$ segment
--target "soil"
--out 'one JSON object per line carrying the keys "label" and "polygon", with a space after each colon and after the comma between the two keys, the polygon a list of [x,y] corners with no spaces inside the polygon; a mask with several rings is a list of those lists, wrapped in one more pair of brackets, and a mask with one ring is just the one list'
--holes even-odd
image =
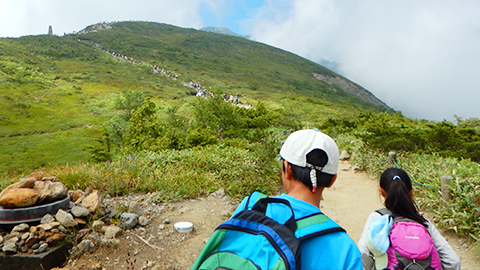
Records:
{"label": "soil", "polygon": [[[121,241],[116,245],[97,247],[93,252],[84,254],[69,261],[63,270],[78,269],[82,270],[119,269],[189,269],[210,235],[221,222],[227,220],[238,204],[240,200],[231,200],[221,192],[217,192],[205,198],[153,204],[147,200],[143,201],[146,211],[145,215],[149,218],[150,222],[147,226],[125,231],[117,237]],[[356,243],[359,239],[367,217],[373,211],[384,206],[378,190],[378,182],[365,172],[354,170],[348,161],[340,161],[338,177],[332,188],[324,190],[321,211],[341,225]],[[442,233],[462,260],[462,269],[479,269],[480,259],[475,256],[475,248],[470,240],[456,237],[447,233]],[[176,231],[173,224],[181,221],[188,221],[194,223],[194,229],[191,233],[181,234]],[[128,200],[127,198],[118,197],[111,199],[117,201]]]}

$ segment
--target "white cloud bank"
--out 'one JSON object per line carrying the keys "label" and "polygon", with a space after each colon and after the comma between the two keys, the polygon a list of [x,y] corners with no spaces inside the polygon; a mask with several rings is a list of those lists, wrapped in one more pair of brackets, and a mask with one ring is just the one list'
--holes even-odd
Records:
{"label": "white cloud bank", "polygon": [[398,1],[370,0],[366,1],[350,0],[339,1],[333,0],[295,0],[291,1],[271,1],[258,12],[256,17],[246,22],[252,27],[251,38],[290,51],[319,63],[322,58],[340,63],[340,73],[363,86],[389,105],[409,117],[440,121],[444,119],[452,121],[454,114],[463,117],[480,117],[480,38],[480,1],[458,1],[434,0],[420,1],[408,0]]}

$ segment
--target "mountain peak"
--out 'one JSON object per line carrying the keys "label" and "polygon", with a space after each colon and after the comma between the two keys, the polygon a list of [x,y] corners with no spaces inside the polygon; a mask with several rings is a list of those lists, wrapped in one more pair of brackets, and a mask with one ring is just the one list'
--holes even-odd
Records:
{"label": "mountain peak", "polygon": [[209,27],[204,27],[198,30],[209,32],[223,34],[238,37],[244,37],[234,32],[227,28],[222,27],[218,27],[208,26]]}

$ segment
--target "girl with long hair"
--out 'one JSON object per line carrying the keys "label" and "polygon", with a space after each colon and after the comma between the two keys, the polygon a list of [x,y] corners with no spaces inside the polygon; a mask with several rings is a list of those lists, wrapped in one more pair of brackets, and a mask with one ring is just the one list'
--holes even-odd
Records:
{"label": "girl with long hair", "polygon": [[420,214],[413,198],[413,191],[412,182],[409,176],[404,170],[396,168],[389,168],[380,176],[380,193],[385,200],[384,204],[387,210],[384,209],[372,212],[367,219],[365,226],[358,244],[358,246],[362,254],[362,261],[364,270],[382,270],[376,268],[375,261],[375,257],[367,245],[369,234],[369,225],[375,220],[381,217],[385,213],[398,217],[409,219],[422,225],[426,228],[432,239],[441,261],[441,267],[443,270],[450,269],[460,270],[460,260],[458,256],[445,239],[431,222]]}

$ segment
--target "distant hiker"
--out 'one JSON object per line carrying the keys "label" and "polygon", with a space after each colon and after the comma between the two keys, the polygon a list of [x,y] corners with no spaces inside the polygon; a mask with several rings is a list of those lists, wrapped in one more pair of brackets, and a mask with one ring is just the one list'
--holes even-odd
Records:
{"label": "distant hiker", "polygon": [[239,100],[239,96],[237,93],[235,96],[235,104],[238,104]]}
{"label": "distant hiker", "polygon": [[367,220],[358,245],[362,255],[363,268],[367,270],[392,269],[424,269],[445,270],[449,269],[460,270],[461,266],[460,259],[449,244],[432,223],[420,214],[412,197],[413,191],[411,179],[404,170],[396,168],[389,168],[380,176],[380,193],[385,200],[384,204],[386,208],[380,209],[370,214]]}
{"label": "distant hiker", "polygon": [[224,101],[227,101],[227,95],[225,92],[223,96]]}
{"label": "distant hiker", "polygon": [[353,241],[342,228],[321,212],[319,208],[323,190],[332,186],[336,179],[339,159],[338,147],[331,137],[315,129],[295,131],[287,138],[280,151],[281,162],[283,166],[281,177],[286,193],[272,197],[256,192],[245,198],[237,208],[231,218],[218,227],[201,252],[191,269],[353,269],[362,270],[361,254]]}
{"label": "distant hiker", "polygon": [[229,102],[233,102],[234,98],[235,97],[231,94],[229,98]]}

